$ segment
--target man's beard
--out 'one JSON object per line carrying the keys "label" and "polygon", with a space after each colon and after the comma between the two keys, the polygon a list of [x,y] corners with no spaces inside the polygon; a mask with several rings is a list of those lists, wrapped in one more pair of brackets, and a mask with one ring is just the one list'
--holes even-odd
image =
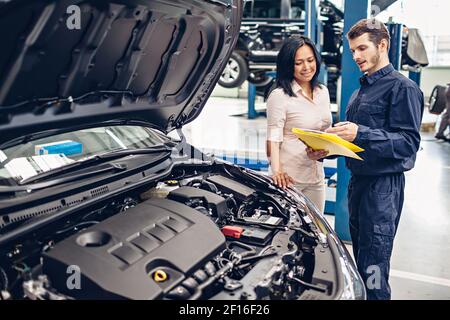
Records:
{"label": "man's beard", "polygon": [[370,62],[375,66],[377,66],[379,64],[380,60],[380,53],[378,52],[376,52],[375,56],[370,59]]}
{"label": "man's beard", "polygon": [[369,59],[370,63],[372,66],[368,68],[365,72],[369,72],[371,70],[375,69],[378,65],[380,61],[381,57],[379,52],[376,52],[374,56]]}

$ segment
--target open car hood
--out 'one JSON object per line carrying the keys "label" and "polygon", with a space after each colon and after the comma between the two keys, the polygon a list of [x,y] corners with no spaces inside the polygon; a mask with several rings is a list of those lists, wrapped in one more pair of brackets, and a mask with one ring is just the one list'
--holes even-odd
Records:
{"label": "open car hood", "polygon": [[92,124],[110,120],[133,120],[149,122],[163,131],[169,131],[195,119],[212,91],[235,44],[239,31],[241,15],[241,0],[184,0],[88,1],[12,0],[0,4],[0,38],[2,42],[0,53],[0,144],[18,136],[26,135],[45,130]]}

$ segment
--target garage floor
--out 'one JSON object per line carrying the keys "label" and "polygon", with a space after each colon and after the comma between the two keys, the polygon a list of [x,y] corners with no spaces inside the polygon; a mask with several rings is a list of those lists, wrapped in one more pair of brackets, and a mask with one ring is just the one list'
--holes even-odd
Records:
{"label": "garage floor", "polygon": [[[431,133],[423,133],[421,149],[417,158],[416,167],[406,175],[405,203],[391,261],[391,283],[393,299],[450,299],[450,174],[450,143],[436,141]],[[211,152],[218,156],[224,155],[255,159],[265,160],[266,118],[262,116],[250,121],[244,116],[235,116],[247,112],[247,99],[220,98],[211,97],[199,118],[184,128],[184,132],[189,142],[203,150]],[[334,226],[334,216],[327,215],[330,224]],[[257,110],[264,107],[264,103],[257,103]]]}

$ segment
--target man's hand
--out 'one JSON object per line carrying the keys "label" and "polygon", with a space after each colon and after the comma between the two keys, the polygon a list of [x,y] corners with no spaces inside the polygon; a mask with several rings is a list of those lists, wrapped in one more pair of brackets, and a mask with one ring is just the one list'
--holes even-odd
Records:
{"label": "man's hand", "polygon": [[352,142],[354,141],[357,135],[358,127],[359,126],[354,123],[350,122],[345,121],[347,122],[341,122],[337,123],[334,127],[328,129],[324,132],[335,134],[347,141]]}
{"label": "man's hand", "polygon": [[274,174],[273,173],[272,178],[274,182],[277,186],[282,188],[285,189],[289,186],[294,183],[294,180],[286,173],[282,172],[278,172]]}
{"label": "man's hand", "polygon": [[309,147],[305,148],[307,155],[310,160],[318,160],[323,158],[327,156],[329,152],[326,150],[315,150]]}

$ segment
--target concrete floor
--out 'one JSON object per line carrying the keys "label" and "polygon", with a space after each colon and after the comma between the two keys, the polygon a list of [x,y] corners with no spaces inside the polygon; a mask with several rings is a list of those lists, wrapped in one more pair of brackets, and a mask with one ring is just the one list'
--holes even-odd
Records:
{"label": "concrete floor", "polygon": [[[395,242],[391,265],[391,283],[393,299],[450,299],[450,199],[449,195],[450,185],[450,143],[436,141],[431,133],[423,133],[421,148],[418,154],[415,168],[406,174],[405,202],[401,220]],[[205,151],[218,155],[225,155],[265,160],[266,118],[262,116],[250,121],[244,116],[235,116],[247,112],[247,100],[226,98],[211,97],[200,116],[193,122],[183,128],[188,142]],[[259,100],[256,109],[264,108],[264,103]],[[334,216],[327,215],[327,219],[334,225]]]}

